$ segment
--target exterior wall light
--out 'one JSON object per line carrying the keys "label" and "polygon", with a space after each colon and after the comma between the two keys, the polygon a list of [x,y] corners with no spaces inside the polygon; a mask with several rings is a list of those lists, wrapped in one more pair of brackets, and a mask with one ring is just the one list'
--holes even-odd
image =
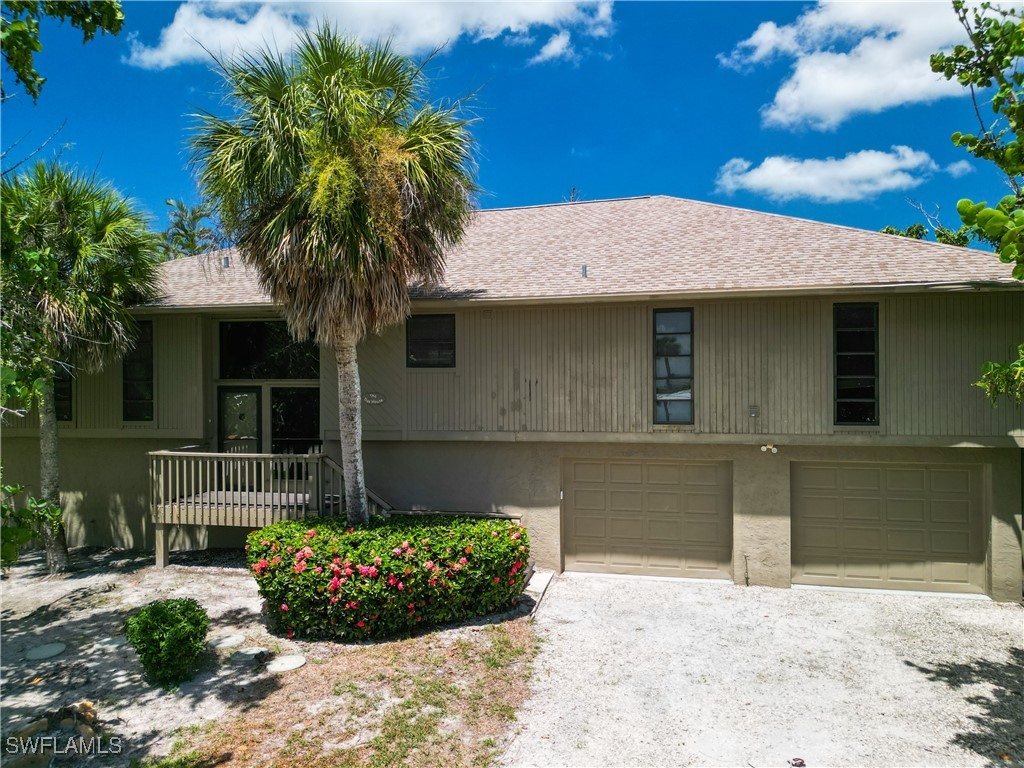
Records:
{"label": "exterior wall light", "polygon": [[773,454],[778,454],[778,448],[774,444],[770,443],[761,446],[760,449],[763,452],[770,452]]}

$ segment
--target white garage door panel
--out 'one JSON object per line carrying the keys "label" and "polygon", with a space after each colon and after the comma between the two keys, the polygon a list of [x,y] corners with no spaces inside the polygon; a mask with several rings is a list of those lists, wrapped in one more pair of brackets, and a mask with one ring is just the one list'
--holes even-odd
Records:
{"label": "white garage door panel", "polygon": [[731,570],[731,465],[726,462],[690,462],[634,460],[566,460],[563,467],[565,566],[567,570],[728,578]]}
{"label": "white garage door panel", "polygon": [[864,464],[844,463],[796,463],[792,464],[793,583],[984,593],[985,521],[981,466]]}

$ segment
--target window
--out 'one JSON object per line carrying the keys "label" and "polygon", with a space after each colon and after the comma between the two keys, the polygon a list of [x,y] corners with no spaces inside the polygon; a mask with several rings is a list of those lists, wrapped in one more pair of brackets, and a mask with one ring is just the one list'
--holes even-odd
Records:
{"label": "window", "polygon": [[407,368],[455,368],[455,316],[452,314],[412,315],[407,321]]}
{"label": "window", "polygon": [[654,423],[659,424],[693,424],[693,404],[692,395],[693,373],[692,340],[692,309],[672,309],[654,311],[654,358],[655,408]]}
{"label": "window", "polygon": [[63,364],[57,363],[54,370],[54,402],[57,421],[71,422],[73,418],[73,403],[72,396],[73,392],[72,377],[69,368]]}
{"label": "window", "polygon": [[122,362],[123,396],[123,421],[152,421],[154,416],[153,335],[152,321],[140,321],[138,335],[133,348],[124,355]]}
{"label": "window", "polygon": [[877,425],[879,421],[878,394],[878,303],[843,303],[834,305],[835,405],[835,425]]}
{"label": "window", "polygon": [[319,348],[311,341],[297,342],[292,339],[284,322],[276,321],[220,322],[219,330],[220,378],[228,380],[283,379],[319,379]]}

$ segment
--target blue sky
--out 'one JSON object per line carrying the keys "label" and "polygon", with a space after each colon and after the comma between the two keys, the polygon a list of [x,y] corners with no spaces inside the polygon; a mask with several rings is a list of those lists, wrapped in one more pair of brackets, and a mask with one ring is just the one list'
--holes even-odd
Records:
{"label": "blue sky", "polygon": [[[45,22],[37,68],[48,79],[37,105],[21,93],[3,107],[3,147],[25,135],[20,147],[33,148],[66,120],[54,144],[62,146],[62,159],[97,173],[140,202],[163,228],[166,197],[196,198],[185,145],[196,108],[222,111],[217,80],[199,44],[225,53],[267,42],[284,47],[301,27],[325,19],[363,40],[390,35],[398,48],[418,58],[433,46],[448,44],[429,66],[433,97],[454,97],[474,93],[483,208],[559,202],[576,186],[583,199],[666,194],[874,229],[890,223],[902,226],[922,218],[905,201],[909,196],[930,210],[938,206],[947,225],[959,224],[954,208],[959,197],[994,200],[1005,194],[999,176],[949,143],[953,130],[972,130],[976,118],[963,90],[929,73],[928,53],[957,42],[961,34],[948,3],[563,3],[488,3],[269,4],[126,2],[123,33],[83,45],[77,31]],[[5,87],[13,91],[13,79],[4,72]]]}

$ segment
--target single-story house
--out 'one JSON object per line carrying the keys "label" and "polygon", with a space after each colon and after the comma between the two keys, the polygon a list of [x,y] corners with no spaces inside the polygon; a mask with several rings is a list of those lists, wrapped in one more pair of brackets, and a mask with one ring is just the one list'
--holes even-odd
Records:
{"label": "single-story house", "polygon": [[[536,561],[555,569],[727,579],[761,586],[820,585],[986,594],[998,600],[1019,600],[1022,588],[1022,411],[1005,402],[994,408],[974,383],[984,360],[1007,359],[1024,336],[1024,291],[993,254],[777,215],[661,196],[478,211],[460,245],[448,254],[444,283],[431,291],[413,286],[413,313],[406,324],[365,340],[359,349],[367,488],[395,509],[508,514],[521,517],[530,530]],[[247,488],[250,455],[339,455],[335,364],[331,351],[292,342],[251,272],[231,250],[163,264],[163,297],[137,312],[144,331],[136,350],[98,375],[82,375],[58,385],[62,486],[71,543],[146,548],[154,546],[154,522],[203,522],[196,517],[152,517],[168,477],[199,494],[213,475],[235,475],[219,491]],[[38,478],[38,443],[31,416],[3,430],[5,480],[33,484]],[[171,530],[171,547],[239,544],[240,528],[182,525]],[[207,464],[174,464],[171,449],[195,451]],[[306,471],[270,469],[272,476],[294,479]],[[243,510],[235,525],[260,522]]]}

